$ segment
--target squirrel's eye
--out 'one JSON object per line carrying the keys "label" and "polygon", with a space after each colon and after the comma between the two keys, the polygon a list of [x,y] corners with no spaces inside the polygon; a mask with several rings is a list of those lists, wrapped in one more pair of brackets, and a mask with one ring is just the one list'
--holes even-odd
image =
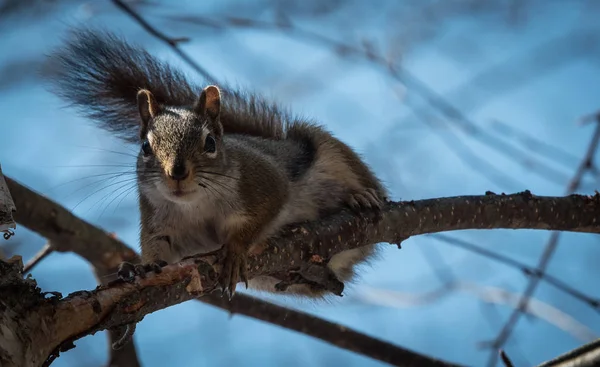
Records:
{"label": "squirrel's eye", "polygon": [[205,140],[204,147],[204,151],[207,153],[214,153],[216,150],[216,142],[214,138],[210,135],[207,135]]}
{"label": "squirrel's eye", "polygon": [[142,150],[144,154],[144,155],[148,156],[148,155],[152,154],[152,149],[148,140],[145,140],[142,144]]}

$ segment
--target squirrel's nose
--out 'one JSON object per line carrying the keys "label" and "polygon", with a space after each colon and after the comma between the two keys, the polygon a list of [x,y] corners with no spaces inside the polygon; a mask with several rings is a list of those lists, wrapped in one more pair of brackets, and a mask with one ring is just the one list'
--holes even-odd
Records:
{"label": "squirrel's nose", "polygon": [[189,172],[186,167],[185,164],[175,164],[171,169],[169,175],[171,179],[179,181],[183,180],[187,178],[189,174]]}

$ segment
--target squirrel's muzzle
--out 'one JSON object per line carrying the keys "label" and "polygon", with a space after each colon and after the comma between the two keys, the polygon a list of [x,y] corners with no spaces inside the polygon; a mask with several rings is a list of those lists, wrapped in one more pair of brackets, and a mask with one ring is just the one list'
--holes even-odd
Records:
{"label": "squirrel's muzzle", "polygon": [[181,181],[185,180],[189,175],[189,171],[185,164],[186,163],[181,162],[173,165],[168,171],[168,175],[172,180]]}

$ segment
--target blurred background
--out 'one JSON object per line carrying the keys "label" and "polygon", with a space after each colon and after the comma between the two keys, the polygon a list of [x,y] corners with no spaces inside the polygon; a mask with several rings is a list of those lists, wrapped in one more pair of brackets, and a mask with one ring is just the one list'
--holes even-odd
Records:
{"label": "blurred background", "polygon": [[[578,193],[594,193],[600,177],[593,163],[597,151],[587,152],[596,125],[577,123],[600,108],[600,2],[591,0],[444,0],[347,1],[343,0],[155,1],[123,1],[169,39],[188,38],[175,45],[215,78],[260,92],[303,115],[317,120],[363,155],[397,200],[529,190],[538,195],[564,195],[572,185]],[[284,306],[300,309],[413,350],[453,362],[477,366],[495,365],[496,350],[503,347],[517,365],[538,364],[600,335],[599,279],[600,243],[596,235],[565,233],[550,243],[551,232],[488,230],[456,232],[409,238],[400,249],[382,243],[379,259],[363,269],[361,279],[345,291],[345,297],[320,303],[260,295]],[[0,0],[0,160],[4,173],[73,210],[75,214],[115,234],[138,250],[138,212],[133,173],[138,146],[126,145],[82,118],[49,91],[42,78],[48,71],[44,56],[60,45],[70,27],[84,25],[110,29],[180,68],[200,83],[204,78],[170,46],[147,31],[114,1]],[[319,365],[378,366],[385,365],[292,331],[241,316],[230,318],[226,312],[198,302],[189,302],[146,316],[138,326],[134,340],[142,366],[315,366]],[[89,264],[74,254],[51,254],[31,272],[43,290],[67,293],[97,286]],[[108,344],[104,332],[79,340],[76,348],[61,355],[53,365],[91,367],[107,364]],[[20,226],[15,237],[0,244],[3,255],[21,254],[26,261],[42,247],[46,240]]]}

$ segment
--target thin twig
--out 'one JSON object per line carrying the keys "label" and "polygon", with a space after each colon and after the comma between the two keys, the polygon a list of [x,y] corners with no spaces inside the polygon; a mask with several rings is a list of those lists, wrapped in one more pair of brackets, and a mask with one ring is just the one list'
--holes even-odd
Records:
{"label": "thin twig", "polygon": [[234,297],[230,304],[223,297],[209,296],[200,300],[204,302],[225,309],[229,308],[231,312],[249,316],[263,321],[279,325],[292,330],[317,338],[334,345],[369,357],[396,366],[458,366],[429,357],[425,358],[417,353],[399,347],[376,338],[370,337],[345,326],[324,320],[309,314],[262,301],[251,296],[239,297]]}
{"label": "thin twig", "polygon": [[24,268],[23,273],[29,273],[35,266],[49,255],[54,251],[54,249],[50,241],[48,241],[25,265]]}
{"label": "thin twig", "polygon": [[579,157],[559,147],[550,144],[546,141],[529,134],[522,130],[497,119],[494,119],[491,125],[496,131],[504,135],[508,138],[520,141],[523,148],[539,155],[543,155],[542,152],[547,152],[546,156],[554,161],[561,162],[566,167],[572,168],[575,163],[579,161]]}
{"label": "thin twig", "polygon": [[[434,270],[438,278],[443,285],[446,292],[460,290],[472,293],[486,303],[508,303],[511,307],[515,307],[516,302],[510,305],[511,299],[509,293],[501,289],[488,286],[486,287],[467,282],[459,282],[452,269],[440,254],[438,249],[434,247],[428,248],[429,251],[425,251],[425,246],[422,249],[426,259]],[[546,320],[550,319],[541,312],[535,315],[543,319],[546,316]],[[443,283],[446,278],[450,283]],[[429,300],[436,299],[430,295]],[[569,323],[569,325],[577,324],[576,320],[574,323]],[[553,319],[548,321],[552,323]]]}
{"label": "thin twig", "polygon": [[600,311],[600,300],[587,295],[575,288],[566,284],[561,280],[547,273],[539,273],[537,269],[519,261],[485,248],[482,248],[462,239],[456,238],[452,236],[444,234],[433,234],[428,236],[437,240],[466,250],[471,252],[488,258],[519,270],[526,275],[538,277],[543,281],[581,301],[588,305],[596,311]]}
{"label": "thin twig", "polygon": [[514,367],[514,365],[507,355],[504,350],[500,349],[499,354],[505,366],[506,367]]}
{"label": "thin twig", "polygon": [[[519,307],[513,311],[506,322],[498,335],[490,345],[492,349],[488,362],[489,367],[496,366],[498,355],[495,351],[503,347],[523,313],[526,309],[529,301],[536,289],[541,279],[538,275],[531,278],[523,294],[519,303]],[[567,195],[575,192],[580,186],[583,176],[589,168],[593,166],[593,157],[598,148],[600,140],[600,115],[596,124],[594,133],[584,156],[567,188]],[[550,237],[536,268],[536,274],[544,274],[549,263],[556,250],[560,236],[560,232],[553,231]]]}
{"label": "thin twig", "polygon": [[208,83],[217,83],[217,79],[204,68],[190,57],[190,56],[179,47],[179,43],[189,40],[186,38],[171,38],[166,35],[154,27],[131,7],[121,0],[111,0],[114,4],[132,18],[151,35],[160,40],[170,47],[178,56],[197,72],[205,78]]}

